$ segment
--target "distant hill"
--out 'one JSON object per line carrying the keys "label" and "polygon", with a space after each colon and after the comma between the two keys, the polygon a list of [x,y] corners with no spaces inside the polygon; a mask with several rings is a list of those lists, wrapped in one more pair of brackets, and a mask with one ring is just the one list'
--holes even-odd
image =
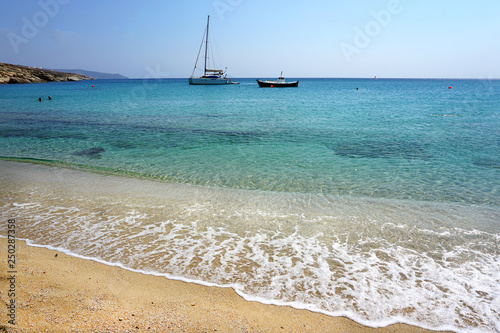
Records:
{"label": "distant hill", "polygon": [[92,77],[96,79],[127,79],[129,78],[120,74],[114,74],[98,72],[79,69],[53,69],[56,71],[68,72],[81,74],[87,76]]}
{"label": "distant hill", "polygon": [[70,72],[61,72],[57,71],[25,66],[2,63],[0,63],[0,84],[32,83],[40,83],[58,81],[71,81],[90,80],[93,78],[84,75]]}

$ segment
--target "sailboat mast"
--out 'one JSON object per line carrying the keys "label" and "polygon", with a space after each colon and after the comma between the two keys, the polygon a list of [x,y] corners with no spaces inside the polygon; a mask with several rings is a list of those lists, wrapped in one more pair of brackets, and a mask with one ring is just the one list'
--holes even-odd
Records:
{"label": "sailboat mast", "polygon": [[204,73],[205,76],[206,74],[207,65],[208,51],[208,44],[209,26],[209,20],[210,16],[208,14],[207,22],[206,35],[206,39],[205,56]]}

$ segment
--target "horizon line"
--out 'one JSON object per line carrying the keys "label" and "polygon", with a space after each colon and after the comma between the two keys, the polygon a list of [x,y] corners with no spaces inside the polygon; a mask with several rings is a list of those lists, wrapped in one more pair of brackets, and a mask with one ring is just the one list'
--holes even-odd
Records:
{"label": "horizon line", "polygon": [[[310,77],[306,76],[302,77],[296,76],[287,76],[287,78],[296,79],[360,79],[377,80],[396,79],[419,80],[500,80],[500,78],[473,78],[475,77],[467,78],[461,78],[439,77],[377,77],[319,77],[321,76],[316,77],[312,76]],[[132,77],[128,78],[124,78],[123,81],[128,79],[133,80],[147,80],[170,79],[187,79],[190,77],[156,77],[158,78],[150,77],[143,77],[145,78],[137,77]],[[269,78],[273,78],[276,76],[243,77],[235,76],[230,79],[254,79]]]}

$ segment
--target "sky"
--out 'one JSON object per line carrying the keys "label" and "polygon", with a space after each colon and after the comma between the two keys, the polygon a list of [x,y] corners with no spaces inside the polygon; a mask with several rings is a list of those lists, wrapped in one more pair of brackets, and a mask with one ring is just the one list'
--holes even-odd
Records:
{"label": "sky", "polygon": [[285,77],[422,78],[500,78],[500,0],[311,0],[305,1],[287,0],[71,0],[0,0],[0,62],[47,68],[87,70],[121,74],[131,78],[183,78],[191,75],[206,25],[207,15],[210,15],[211,44],[217,66],[227,69],[229,77],[274,78],[282,71]]}

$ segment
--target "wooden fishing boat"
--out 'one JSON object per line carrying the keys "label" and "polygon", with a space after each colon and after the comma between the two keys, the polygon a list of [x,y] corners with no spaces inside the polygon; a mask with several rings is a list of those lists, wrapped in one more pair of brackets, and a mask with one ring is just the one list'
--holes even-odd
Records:
{"label": "wooden fishing boat", "polygon": [[299,81],[286,82],[284,77],[283,76],[283,72],[281,72],[281,74],[279,78],[275,81],[271,80],[261,80],[257,79],[257,83],[259,84],[259,87],[272,87],[270,88],[277,87],[298,87],[298,85]]}

